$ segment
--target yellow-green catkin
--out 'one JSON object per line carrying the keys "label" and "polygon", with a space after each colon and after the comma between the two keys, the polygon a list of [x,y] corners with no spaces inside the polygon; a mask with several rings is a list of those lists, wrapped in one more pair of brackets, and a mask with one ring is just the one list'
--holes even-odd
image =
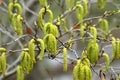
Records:
{"label": "yellow-green catkin", "polygon": [[[89,59],[92,64],[94,64],[98,59],[99,52],[99,48],[98,44],[93,40],[95,39],[90,39],[87,47],[87,54]],[[94,56],[93,57],[93,55],[94,55]]]}
{"label": "yellow-green catkin", "polygon": [[66,25],[66,20],[65,19],[61,19],[61,25],[66,33],[67,31],[68,33],[68,29]]}
{"label": "yellow-green catkin", "polygon": [[15,31],[16,33],[17,31],[17,21],[16,21],[18,14],[16,13],[14,13],[11,20],[12,25]]}
{"label": "yellow-green catkin", "polygon": [[10,2],[8,5],[8,14],[10,21],[12,17],[13,4],[13,2]]}
{"label": "yellow-green catkin", "polygon": [[97,31],[95,27],[93,26],[94,27],[90,27],[90,34],[93,35],[93,38],[96,43],[97,35]]}
{"label": "yellow-green catkin", "polygon": [[81,69],[80,75],[79,79],[82,80],[92,80],[92,73],[89,67],[90,66],[84,65],[83,65]]}
{"label": "yellow-green catkin", "polygon": [[120,80],[120,73],[119,73],[116,80]]}
{"label": "yellow-green catkin", "polygon": [[66,8],[66,9],[71,10],[69,9],[73,8],[74,4],[74,0],[65,0]]}
{"label": "yellow-green catkin", "polygon": [[33,39],[31,39],[28,44],[29,53],[33,62],[35,63],[36,62],[35,57],[35,40]]}
{"label": "yellow-green catkin", "polygon": [[39,60],[42,60],[43,59],[44,51],[45,47],[44,42],[42,39],[37,39],[38,43],[39,41],[41,51],[40,52]]}
{"label": "yellow-green catkin", "polygon": [[6,60],[6,53],[4,52],[2,52],[1,59],[1,63],[2,67],[1,65],[2,69],[2,73],[5,77],[6,71],[6,65],[7,67]]}
{"label": "yellow-green catkin", "polygon": [[44,42],[45,46],[52,55],[56,55],[57,47],[57,41],[54,35],[52,34],[47,34],[44,38]]}
{"label": "yellow-green catkin", "polygon": [[81,22],[82,22],[84,15],[83,17],[84,11],[84,9],[82,5],[78,2],[76,4],[76,15],[80,23]]}
{"label": "yellow-green catkin", "polygon": [[43,15],[45,11],[45,8],[43,8],[39,11],[38,16],[38,26],[41,28],[39,29],[43,29],[44,26]]}
{"label": "yellow-green catkin", "polygon": [[44,31],[44,35],[48,34],[52,34],[56,37],[58,37],[58,30],[57,26],[52,24],[52,23],[49,22],[45,24]]}
{"label": "yellow-green catkin", "polygon": [[116,49],[117,51],[116,46],[116,40],[113,36],[112,39],[112,60],[115,59],[116,53]]}
{"label": "yellow-green catkin", "polygon": [[[14,13],[17,13],[18,15],[22,15],[22,6],[18,3],[15,1],[16,2],[10,1],[8,5],[8,15],[11,21],[11,19]],[[14,7],[17,11],[18,12],[13,12]]]}
{"label": "yellow-green catkin", "polygon": [[47,0],[39,0],[40,6],[47,7]]}
{"label": "yellow-green catkin", "polygon": [[14,5],[14,9],[15,7],[17,9],[17,13],[18,15],[22,15],[22,7],[19,3],[15,3]]}
{"label": "yellow-green catkin", "polygon": [[104,8],[106,5],[106,0],[98,0],[98,2],[97,0],[98,8],[103,9],[104,9]]}
{"label": "yellow-green catkin", "polygon": [[66,47],[68,48],[72,47],[72,41],[73,37],[69,37],[71,38],[67,41],[67,43]]}
{"label": "yellow-green catkin", "polygon": [[88,13],[88,9],[87,0],[83,0],[83,4],[84,14],[84,18]]}
{"label": "yellow-green catkin", "polygon": [[92,73],[89,65],[87,64],[82,64],[84,63],[80,60],[77,60],[77,63],[73,69],[73,80],[92,80]]}
{"label": "yellow-green catkin", "polygon": [[87,58],[83,58],[81,62],[82,62],[83,65],[88,65],[86,66],[90,67],[90,62],[88,58],[86,57]]}
{"label": "yellow-green catkin", "polygon": [[86,25],[81,24],[80,27],[80,37],[83,37],[85,32],[84,31],[86,27],[84,26]]}
{"label": "yellow-green catkin", "polygon": [[[39,28],[43,30],[44,26],[44,24],[48,22],[52,22],[53,18],[53,14],[51,10],[48,8],[44,9],[46,8],[43,8],[39,11],[38,16],[38,26],[41,27]],[[46,20],[49,20],[45,22],[43,18],[43,17],[45,14],[45,12],[49,14],[49,18]]]}
{"label": "yellow-green catkin", "polygon": [[104,53],[101,55],[105,58],[106,62],[105,72],[108,70],[110,62],[108,54]]}
{"label": "yellow-green catkin", "polygon": [[81,66],[82,68],[81,60],[77,60],[77,64],[74,66],[73,71],[73,80],[79,80],[80,72]]}
{"label": "yellow-green catkin", "polygon": [[66,73],[67,69],[67,48],[63,48],[63,71],[65,71]]}
{"label": "yellow-green catkin", "polygon": [[22,19],[21,15],[18,15],[17,18],[17,23],[16,21],[17,29],[16,33],[21,36],[23,34],[22,25]]}
{"label": "yellow-green catkin", "polygon": [[81,59],[83,59],[87,57],[87,50],[83,50],[81,55]]}
{"label": "yellow-green catkin", "polygon": [[108,33],[109,27],[108,21],[105,19],[100,18],[98,22],[100,29]]}
{"label": "yellow-green catkin", "polygon": [[18,65],[17,68],[17,80],[24,80],[24,75],[25,75],[23,70],[21,66]]}
{"label": "yellow-green catkin", "polygon": [[120,41],[119,43],[120,40],[118,38],[116,41],[116,53],[115,58],[118,59],[120,58]]}
{"label": "yellow-green catkin", "polygon": [[6,52],[6,49],[1,47],[0,50],[2,52]]}
{"label": "yellow-green catkin", "polygon": [[6,73],[6,65],[7,67],[6,63],[7,65],[6,60],[6,49],[4,48],[0,48],[1,55],[0,58],[0,73],[1,71],[4,77]]}
{"label": "yellow-green catkin", "polygon": [[32,69],[33,67],[33,61],[32,61],[29,53],[27,52],[29,51],[28,48],[25,48],[22,52],[22,54],[20,60],[20,64],[22,67],[25,73],[29,73]]}

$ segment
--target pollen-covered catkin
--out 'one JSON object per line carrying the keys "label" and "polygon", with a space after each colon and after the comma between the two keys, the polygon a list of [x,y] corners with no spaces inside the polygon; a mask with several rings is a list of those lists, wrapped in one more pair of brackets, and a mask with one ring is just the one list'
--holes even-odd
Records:
{"label": "pollen-covered catkin", "polygon": [[115,59],[116,53],[116,49],[117,51],[116,46],[116,40],[113,36],[112,39],[112,60]]}
{"label": "pollen-covered catkin", "polygon": [[83,0],[83,4],[84,14],[84,18],[88,13],[88,9],[87,0]]}
{"label": "pollen-covered catkin", "polygon": [[90,67],[90,62],[88,58],[83,58],[81,62],[82,62],[83,65],[88,65],[86,66]]}
{"label": "pollen-covered catkin", "polygon": [[45,46],[44,45],[44,41],[41,39],[37,39],[38,43],[39,41],[41,51],[40,52],[39,60],[42,60],[44,53]]}
{"label": "pollen-covered catkin", "polygon": [[105,58],[106,62],[105,73],[107,71],[109,66],[110,62],[108,54],[104,53],[101,55]]}
{"label": "pollen-covered catkin", "polygon": [[[93,40],[95,39],[90,39],[87,47],[87,54],[89,59],[92,64],[94,64],[98,59],[99,52],[99,48],[98,44]],[[94,56],[93,57],[93,55],[94,55]]]}
{"label": "pollen-covered catkin", "polygon": [[120,39],[117,39],[116,42],[116,50],[115,57],[116,59],[120,59]]}
{"label": "pollen-covered catkin", "polygon": [[108,32],[109,25],[107,20],[105,19],[100,18],[98,22],[100,29],[106,32]]}
{"label": "pollen-covered catkin", "polygon": [[73,69],[73,80],[92,80],[92,73],[90,68],[91,67],[87,65],[82,63],[81,60],[77,60],[77,63]]}
{"label": "pollen-covered catkin", "polygon": [[6,73],[6,65],[7,67],[6,63],[7,65],[6,60],[6,49],[1,47],[0,50],[1,54],[0,59],[0,71],[3,75],[4,77]]}
{"label": "pollen-covered catkin", "polygon": [[34,52],[35,48],[35,40],[33,39],[31,39],[28,44],[29,53],[33,62],[35,63],[36,62],[35,57],[35,50]]}
{"label": "pollen-covered catkin", "polygon": [[7,67],[6,60],[6,53],[4,52],[2,52],[1,59],[2,62],[1,63],[2,67],[1,65],[2,69],[2,73],[5,77],[6,71],[6,65]]}
{"label": "pollen-covered catkin", "polygon": [[10,2],[8,5],[8,14],[10,21],[12,17],[13,4],[13,2]]}
{"label": "pollen-covered catkin", "polygon": [[17,13],[18,15],[22,15],[22,8],[20,4],[19,3],[15,3],[14,5],[14,9],[15,7],[17,9]]}
{"label": "pollen-covered catkin", "polygon": [[76,15],[80,23],[81,22],[82,22],[84,10],[83,6],[78,2],[76,4]]}
{"label": "pollen-covered catkin", "polygon": [[17,31],[17,24],[16,26],[17,22],[16,23],[17,15],[19,14],[14,13],[11,20],[13,28],[14,28],[15,32]]}
{"label": "pollen-covered catkin", "polygon": [[11,0],[8,6],[8,15],[10,19],[10,21],[12,17],[14,12],[13,11],[14,7],[17,11],[16,13],[19,15],[22,15],[22,8],[20,4],[15,1],[16,2],[11,2]]}
{"label": "pollen-covered catkin", "polygon": [[85,26],[81,24],[80,27],[80,37],[83,37],[85,32],[84,33]]}
{"label": "pollen-covered catkin", "polygon": [[77,60],[77,64],[74,66],[73,71],[73,80],[79,80],[80,74],[80,70],[82,66],[81,61],[82,60]]}
{"label": "pollen-covered catkin", "polygon": [[58,37],[58,30],[57,26],[52,24],[52,23],[49,22],[45,24],[44,31],[44,35],[48,34],[52,34],[56,37]]}
{"label": "pollen-covered catkin", "polygon": [[16,21],[17,25],[17,31],[16,31],[18,35],[22,36],[21,35],[23,34],[22,25],[22,19],[21,15],[18,15],[17,18],[17,23]]}
{"label": "pollen-covered catkin", "polygon": [[68,32],[68,29],[66,25],[66,20],[65,19],[61,19],[61,21],[60,21],[63,28],[65,32]]}
{"label": "pollen-covered catkin", "polygon": [[92,80],[92,73],[90,69],[87,65],[84,65],[81,70],[81,73],[79,74],[82,74],[80,78],[82,80]]}
{"label": "pollen-covered catkin", "polygon": [[18,65],[17,68],[17,80],[24,80],[24,75],[25,75],[23,70],[21,66]]}
{"label": "pollen-covered catkin", "polygon": [[44,41],[45,46],[52,55],[56,55],[57,47],[57,41],[54,35],[52,34],[47,34],[46,36],[45,34]]}
{"label": "pollen-covered catkin", "polygon": [[39,28],[43,30],[45,23],[44,19],[43,18],[44,14],[45,16],[45,12],[49,14],[49,16],[48,21],[45,22],[51,22],[52,22],[53,16],[53,15],[52,11],[48,8],[44,9],[46,8],[42,8],[39,12],[38,17],[38,26],[41,27]]}
{"label": "pollen-covered catkin", "polygon": [[93,26],[94,27],[90,27],[90,34],[93,35],[94,41],[96,42],[97,35],[97,31],[95,27]]}
{"label": "pollen-covered catkin", "polygon": [[20,64],[22,67],[25,73],[29,73],[32,69],[33,67],[33,60],[32,62],[29,52],[28,54],[29,50],[30,49],[26,48],[22,51],[22,54],[20,60]]}
{"label": "pollen-covered catkin", "polygon": [[66,73],[67,69],[67,48],[63,48],[63,71],[65,71]]}

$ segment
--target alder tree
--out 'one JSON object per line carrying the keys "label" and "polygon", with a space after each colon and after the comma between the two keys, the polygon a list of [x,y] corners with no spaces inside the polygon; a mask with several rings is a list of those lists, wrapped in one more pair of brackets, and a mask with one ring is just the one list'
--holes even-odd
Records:
{"label": "alder tree", "polygon": [[[110,28],[111,24],[108,19],[111,17],[117,18],[115,16],[120,14],[119,8],[114,10],[107,10],[106,5],[113,0],[26,0],[28,1],[22,0],[10,0],[8,1],[0,0],[0,10],[5,14],[4,19],[0,18],[0,74],[0,80],[9,79],[10,76],[15,75],[14,80],[25,80],[25,77],[31,73],[37,63],[45,60],[49,60],[56,61],[61,64],[63,69],[63,73],[66,73],[71,70],[71,80],[120,80],[120,69],[119,65],[113,66],[112,63],[118,63],[115,61],[120,59],[120,39],[111,33],[115,29],[119,29],[119,26]],[[90,16],[91,8],[92,4],[96,4],[96,8],[98,11],[102,11],[101,15],[97,16]],[[106,47],[111,46],[111,53],[107,53]],[[115,6],[120,4],[119,0],[115,0]],[[56,10],[54,10],[55,8],[56,6]],[[92,12],[95,13],[97,12]]]}

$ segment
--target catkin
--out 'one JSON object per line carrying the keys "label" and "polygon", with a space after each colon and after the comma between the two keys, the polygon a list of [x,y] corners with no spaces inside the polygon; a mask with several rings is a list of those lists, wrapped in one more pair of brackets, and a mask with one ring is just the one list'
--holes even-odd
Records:
{"label": "catkin", "polygon": [[66,73],[67,69],[67,48],[63,48],[63,71],[65,71]]}
{"label": "catkin", "polygon": [[84,64],[81,68],[80,73],[79,80],[92,80],[92,73],[89,67],[85,65]]}
{"label": "catkin", "polygon": [[90,62],[88,58],[83,58],[81,62],[83,63],[81,64],[88,65],[86,66],[90,67]]}
{"label": "catkin", "polygon": [[17,13],[18,15],[22,15],[22,8],[20,4],[19,3],[15,3],[14,5],[14,9],[15,7],[17,9]]}
{"label": "catkin", "polygon": [[88,9],[87,0],[83,0],[83,4],[84,14],[84,18],[88,13]]}
{"label": "catkin", "polygon": [[53,16],[53,14],[51,10],[47,8],[45,8],[47,9],[43,8],[39,11],[38,18],[38,27],[39,25],[40,29],[44,30],[43,29],[45,23],[43,19],[43,15],[44,17],[45,12],[49,14],[49,17],[47,22],[52,22]]}
{"label": "catkin", "polygon": [[100,18],[98,22],[99,24],[100,29],[106,32],[108,32],[109,26],[108,21],[105,19]]}
{"label": "catkin", "polygon": [[24,80],[24,72],[21,66],[18,65],[17,68],[17,80]]}
{"label": "catkin", "polygon": [[[99,51],[99,47],[97,43],[92,39],[90,39],[87,47],[87,51],[88,57],[91,63],[94,64],[98,59]],[[94,56],[93,57],[93,55],[94,55]]]}
{"label": "catkin", "polygon": [[80,37],[83,37],[84,35],[85,26],[84,25],[80,25]]}
{"label": "catkin", "polygon": [[57,41],[54,35],[52,34],[47,34],[44,38],[44,40],[45,46],[52,55],[56,55],[57,43]]}
{"label": "catkin", "polygon": [[1,56],[1,63],[2,67],[1,65],[2,69],[2,73],[5,77],[6,71],[6,53],[4,51]]}
{"label": "catkin", "polygon": [[95,27],[90,27],[90,32],[92,36],[93,34],[94,41],[96,42],[97,35],[97,31]]}
{"label": "catkin", "polygon": [[83,6],[78,2],[76,4],[76,15],[80,23],[81,22],[82,22],[84,10]]}
{"label": "catkin", "polygon": [[17,23],[16,21],[17,25],[17,31],[16,31],[18,35],[22,36],[21,35],[23,34],[22,25],[22,19],[21,15],[18,15],[17,18]]}
{"label": "catkin", "polygon": [[80,70],[82,66],[81,61],[82,60],[77,60],[77,64],[74,66],[73,71],[73,80],[79,80],[80,74]]}
{"label": "catkin", "polygon": [[13,12],[13,8],[16,8],[17,9],[17,13],[18,15],[22,15],[22,8],[20,4],[15,1],[14,3],[10,1],[9,5],[8,6],[8,15],[10,19],[11,21],[11,19],[13,15],[12,16]]}
{"label": "catkin", "polygon": [[17,31],[17,24],[16,26],[17,22],[16,23],[17,15],[19,14],[14,13],[11,20],[13,28],[14,28],[15,32]]}
{"label": "catkin", "polygon": [[39,60],[42,60],[44,53],[45,46],[44,45],[44,41],[41,39],[37,39],[38,43],[39,41],[41,51],[40,52]]}
{"label": "catkin", "polygon": [[33,67],[33,61],[32,61],[29,53],[28,52],[28,48],[25,48],[22,52],[22,54],[20,60],[20,64],[22,67],[25,73],[29,73]]}
{"label": "catkin", "polygon": [[35,40],[33,39],[31,39],[28,44],[29,53],[33,62],[35,63],[36,62],[35,57],[35,50],[34,52],[35,48]]}
{"label": "catkin", "polygon": [[52,34],[56,37],[58,37],[58,30],[57,26],[53,25],[53,24],[49,22],[45,24],[44,31],[44,35],[48,34]]}
{"label": "catkin", "polygon": [[8,5],[8,14],[10,21],[12,17],[13,4],[13,2],[10,2]]}
{"label": "catkin", "polygon": [[112,39],[112,60],[115,59],[116,53],[116,49],[117,51],[116,46],[116,40],[113,36]]}
{"label": "catkin", "polygon": [[120,56],[120,48],[119,39],[117,39],[116,44],[116,53],[115,58],[118,59],[120,58],[119,54]]}
{"label": "catkin", "polygon": [[65,32],[68,32],[68,29],[66,25],[66,20],[65,19],[61,19],[61,24]]}
{"label": "catkin", "polygon": [[107,71],[109,66],[110,62],[108,54],[104,53],[102,55],[106,60],[106,64],[105,73]]}

